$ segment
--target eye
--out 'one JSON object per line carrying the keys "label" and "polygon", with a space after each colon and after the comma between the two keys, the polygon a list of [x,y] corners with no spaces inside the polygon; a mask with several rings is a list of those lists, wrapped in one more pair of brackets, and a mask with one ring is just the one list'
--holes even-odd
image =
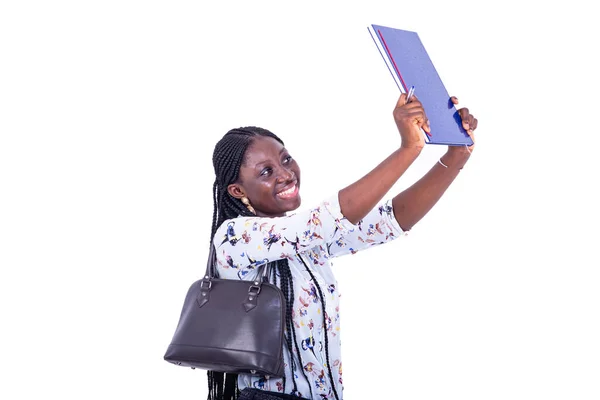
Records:
{"label": "eye", "polygon": [[269,167],[267,167],[263,169],[260,173],[261,176],[266,176],[272,172],[272,169]]}
{"label": "eye", "polygon": [[287,164],[291,162],[292,161],[292,157],[289,155],[288,155],[284,158],[283,163],[286,164]]}

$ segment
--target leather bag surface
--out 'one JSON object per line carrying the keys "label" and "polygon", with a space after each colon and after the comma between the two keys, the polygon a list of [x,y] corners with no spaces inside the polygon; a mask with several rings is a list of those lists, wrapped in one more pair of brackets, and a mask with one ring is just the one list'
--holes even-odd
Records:
{"label": "leather bag surface", "polygon": [[205,277],[193,283],[187,292],[178,324],[171,342],[164,356],[165,360],[176,365],[220,372],[280,377],[284,375],[283,351],[285,318],[285,299],[281,290],[276,286],[268,282],[269,266],[264,264],[257,268],[257,277],[254,281],[219,279],[216,275],[216,259],[213,246],[211,246]]}

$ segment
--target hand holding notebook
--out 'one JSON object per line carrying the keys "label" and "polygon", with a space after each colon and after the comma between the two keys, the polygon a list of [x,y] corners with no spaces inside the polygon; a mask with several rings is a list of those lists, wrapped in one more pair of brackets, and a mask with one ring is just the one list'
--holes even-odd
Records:
{"label": "hand holding notebook", "polygon": [[398,87],[402,93],[406,93],[410,87],[414,85],[414,92],[426,111],[431,129],[424,137],[425,143],[455,146],[473,145],[473,141],[469,134],[464,128],[461,116],[457,110],[417,34],[413,32],[375,25],[371,25],[369,31]]}
{"label": "hand holding notebook", "polygon": [[429,121],[422,104],[411,92],[407,94],[402,93],[393,111],[393,115],[396,125],[401,136],[401,148],[423,149],[425,143],[423,132],[427,134],[430,130]]}

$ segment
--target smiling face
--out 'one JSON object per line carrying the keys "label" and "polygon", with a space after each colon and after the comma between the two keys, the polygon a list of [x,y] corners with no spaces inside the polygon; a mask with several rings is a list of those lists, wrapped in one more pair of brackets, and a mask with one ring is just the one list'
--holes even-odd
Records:
{"label": "smiling face", "polygon": [[300,177],[300,170],[298,165],[282,144],[273,138],[265,136],[255,136],[246,151],[243,163],[240,168],[238,181],[228,186],[229,193],[234,197],[240,199],[245,196],[249,199],[250,203],[258,216],[269,217],[283,216],[287,212],[297,209],[301,202],[299,193]]}

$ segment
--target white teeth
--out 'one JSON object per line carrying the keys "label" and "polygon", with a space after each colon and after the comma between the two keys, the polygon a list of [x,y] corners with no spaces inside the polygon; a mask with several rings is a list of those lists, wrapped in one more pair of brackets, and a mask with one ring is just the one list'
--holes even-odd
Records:
{"label": "white teeth", "polygon": [[289,189],[286,190],[278,193],[279,196],[286,196],[291,194],[295,191],[296,187],[295,185]]}

